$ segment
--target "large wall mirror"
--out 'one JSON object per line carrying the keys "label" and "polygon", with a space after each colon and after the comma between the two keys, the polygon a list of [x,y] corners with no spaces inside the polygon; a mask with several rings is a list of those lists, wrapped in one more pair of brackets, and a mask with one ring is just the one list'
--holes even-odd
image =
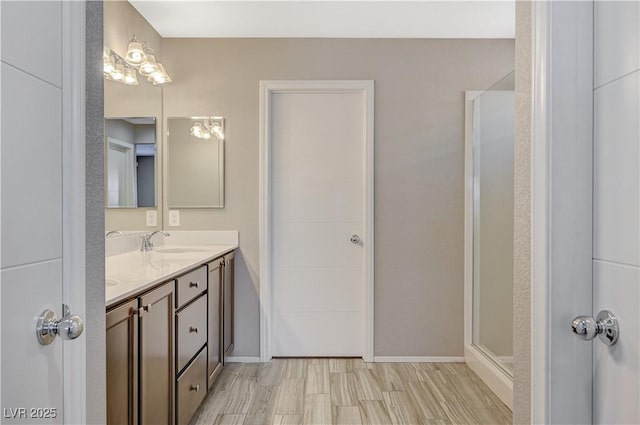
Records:
{"label": "large wall mirror", "polygon": [[106,164],[107,175],[106,182],[106,203],[108,208],[156,208],[156,153],[157,149],[156,136],[156,117],[124,117],[122,118],[105,118],[105,130]]}
{"label": "large wall mirror", "polygon": [[167,203],[169,208],[224,208],[224,117],[168,117],[167,124]]}

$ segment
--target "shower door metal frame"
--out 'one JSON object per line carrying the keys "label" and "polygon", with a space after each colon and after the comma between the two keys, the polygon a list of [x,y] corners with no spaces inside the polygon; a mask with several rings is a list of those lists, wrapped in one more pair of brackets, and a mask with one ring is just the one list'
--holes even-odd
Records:
{"label": "shower door metal frame", "polygon": [[474,321],[474,290],[473,286],[474,276],[473,262],[474,232],[474,138],[473,130],[474,120],[474,102],[484,91],[465,91],[465,172],[464,176],[465,192],[465,201],[464,282],[464,357],[467,364],[491,389],[509,408],[513,410],[513,378],[473,342],[473,336],[477,331],[477,325]]}

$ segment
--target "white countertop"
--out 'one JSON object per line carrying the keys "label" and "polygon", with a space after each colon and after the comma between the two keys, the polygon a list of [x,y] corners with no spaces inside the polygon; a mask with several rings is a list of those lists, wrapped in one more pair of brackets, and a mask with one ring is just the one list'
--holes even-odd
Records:
{"label": "white countertop", "polygon": [[105,295],[107,307],[132,297],[158,284],[179,276],[195,266],[206,263],[237,248],[238,244],[227,244],[223,245],[165,245],[159,246],[148,252],[133,251],[106,257],[106,286]]}

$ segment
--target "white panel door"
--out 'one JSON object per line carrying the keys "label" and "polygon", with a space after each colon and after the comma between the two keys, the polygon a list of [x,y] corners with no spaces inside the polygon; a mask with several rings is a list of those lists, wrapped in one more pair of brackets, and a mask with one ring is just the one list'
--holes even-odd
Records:
{"label": "white panel door", "polygon": [[[84,257],[84,252],[75,242],[84,240],[84,221],[68,221],[70,216],[84,217],[82,206],[74,202],[84,198],[84,181],[74,183],[81,193],[70,194],[65,183],[70,173],[79,171],[70,166],[64,153],[72,141],[79,142],[83,153],[84,139],[70,135],[81,121],[75,113],[72,127],[69,112],[71,93],[67,86],[71,70],[66,35],[84,25],[83,21],[70,21],[70,15],[84,19],[84,3],[64,4],[60,1],[4,2],[0,4],[1,26],[1,112],[0,117],[1,165],[0,190],[1,194],[0,267],[0,381],[1,423],[6,424],[20,423],[39,424],[82,423],[84,416],[84,392],[70,382],[84,381],[84,350],[79,358],[71,356],[68,344],[74,344],[73,353],[84,340],[64,341],[58,336],[50,345],[41,345],[36,338],[37,317],[46,309],[52,310],[59,319],[62,314],[62,303],[77,294],[65,296],[63,280],[70,282],[69,274],[84,276],[84,269],[70,263],[69,249]],[[84,62],[72,71],[83,79]],[[84,309],[84,305],[77,301],[72,307],[77,311]],[[84,164],[84,157],[76,150],[75,154]],[[66,396],[72,392],[78,396],[72,399]],[[75,105],[82,111],[84,103]],[[69,232],[73,228],[81,233]]]}
{"label": "white panel door", "polygon": [[616,345],[609,347],[597,340],[593,342],[593,424],[640,424],[640,418],[640,40],[640,2],[594,2],[594,56],[595,60],[594,105],[594,185],[593,231],[593,315],[606,308],[618,316],[620,324],[620,339]]}
{"label": "white panel door", "polygon": [[[365,150],[365,97],[364,93],[336,92],[285,92],[273,94],[271,106],[272,176],[273,325],[272,356],[362,356],[364,349],[364,299],[365,295],[364,252],[362,243],[367,243],[364,233],[365,177],[364,172]],[[362,237],[361,243],[351,243],[352,234]]]}

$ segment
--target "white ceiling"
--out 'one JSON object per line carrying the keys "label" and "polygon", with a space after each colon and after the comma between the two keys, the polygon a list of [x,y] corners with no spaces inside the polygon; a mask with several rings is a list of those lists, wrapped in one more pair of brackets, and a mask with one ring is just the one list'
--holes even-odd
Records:
{"label": "white ceiling", "polygon": [[480,0],[464,1],[297,1],[236,1],[138,0],[129,1],[164,38],[191,38],[240,37],[271,38],[275,37],[332,38],[515,38],[515,1],[484,1]]}

